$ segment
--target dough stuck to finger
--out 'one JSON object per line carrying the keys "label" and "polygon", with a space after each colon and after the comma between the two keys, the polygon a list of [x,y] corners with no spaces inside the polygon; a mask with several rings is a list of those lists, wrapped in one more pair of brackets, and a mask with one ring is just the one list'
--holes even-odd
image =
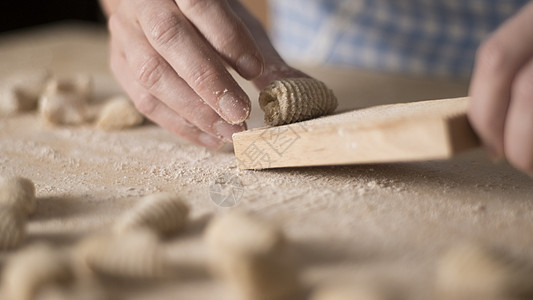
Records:
{"label": "dough stuck to finger", "polygon": [[274,126],[293,123],[318,117],[332,113],[337,107],[338,103],[333,91],[326,86],[323,82],[312,78],[289,78],[275,81],[268,86],[260,93],[259,100],[260,107],[265,113],[264,119],[266,124]]}

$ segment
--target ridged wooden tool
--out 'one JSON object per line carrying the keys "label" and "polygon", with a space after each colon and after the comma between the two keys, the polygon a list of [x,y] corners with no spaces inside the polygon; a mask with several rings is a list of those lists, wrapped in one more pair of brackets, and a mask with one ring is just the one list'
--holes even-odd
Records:
{"label": "ridged wooden tool", "polygon": [[479,146],[480,142],[471,127],[466,116],[469,98],[461,98],[434,100],[379,106],[339,114],[282,126],[257,128],[233,135],[235,153],[239,169],[259,169],[304,166],[335,165],[435,160],[446,159],[466,150]]}

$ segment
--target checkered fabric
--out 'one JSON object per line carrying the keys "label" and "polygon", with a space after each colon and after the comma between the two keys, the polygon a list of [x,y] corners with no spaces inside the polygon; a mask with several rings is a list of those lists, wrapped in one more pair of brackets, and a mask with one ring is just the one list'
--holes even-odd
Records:
{"label": "checkered fabric", "polygon": [[275,44],[282,56],[291,61],[321,63],[392,72],[398,72],[419,75],[446,76],[470,76],[477,47],[492,31],[521,8],[528,0],[271,0],[272,36]]}

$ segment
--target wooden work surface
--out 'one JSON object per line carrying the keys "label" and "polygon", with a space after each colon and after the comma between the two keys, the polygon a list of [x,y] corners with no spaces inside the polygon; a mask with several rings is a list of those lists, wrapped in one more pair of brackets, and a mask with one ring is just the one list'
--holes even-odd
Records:
{"label": "wooden work surface", "polygon": [[[62,245],[73,243],[82,233],[107,225],[122,212],[133,205],[140,196],[158,191],[176,191],[191,202],[196,226],[185,236],[168,242],[169,251],[193,259],[203,254],[202,243],[195,231],[212,215],[227,210],[214,205],[209,193],[210,184],[220,175],[237,176],[242,183],[242,198],[237,207],[252,210],[282,225],[300,254],[306,283],[313,284],[345,276],[365,276],[378,273],[401,278],[420,296],[425,292],[416,288],[430,285],[436,256],[451,245],[466,240],[482,241],[533,262],[533,181],[504,163],[493,165],[480,150],[463,154],[449,161],[334,167],[294,168],[263,171],[239,171],[232,150],[213,152],[187,144],[154,125],[113,133],[98,132],[90,126],[52,128],[43,126],[35,113],[0,119],[0,173],[29,177],[37,184],[38,212],[29,224],[28,243],[46,240]],[[104,30],[72,24],[59,26],[0,37],[0,75],[4,76],[24,68],[47,67],[58,73],[87,72],[95,75],[98,99],[120,91],[107,70],[107,37]],[[359,72],[308,67],[306,71],[329,84],[340,100],[340,111],[402,101],[458,97],[466,95],[467,82],[436,81]],[[220,299],[221,286],[203,276],[168,285],[162,284],[132,291],[122,287],[130,299],[177,299]],[[262,126],[262,114],[255,100],[250,127]],[[251,99],[257,99],[257,92],[245,84]]]}

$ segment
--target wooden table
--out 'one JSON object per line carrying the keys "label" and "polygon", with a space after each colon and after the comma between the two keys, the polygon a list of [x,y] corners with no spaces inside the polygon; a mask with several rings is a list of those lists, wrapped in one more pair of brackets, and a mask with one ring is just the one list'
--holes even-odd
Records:
{"label": "wooden table", "polygon": [[[216,153],[186,143],[154,125],[118,132],[102,133],[89,124],[81,127],[45,127],[34,112],[0,119],[0,174],[28,176],[37,184],[38,212],[30,222],[28,243],[47,241],[68,246],[85,233],[107,225],[141,196],[158,191],[175,191],[191,202],[194,222],[188,233],[167,242],[168,250],[177,256],[201,260],[204,249],[198,232],[211,216],[229,210],[215,205],[210,197],[209,188],[214,179],[224,174],[228,177],[237,176],[243,185],[243,194],[237,208],[251,210],[282,225],[300,255],[305,281],[311,285],[346,276],[363,277],[375,274],[398,277],[420,297],[427,291],[418,287],[431,284],[435,261],[440,253],[452,245],[465,240],[481,241],[533,262],[533,181],[504,163],[494,165],[481,150],[470,152],[449,161],[248,171],[238,171],[231,148]],[[62,25],[0,36],[0,77],[22,69],[45,67],[59,74],[85,72],[94,74],[98,100],[120,92],[107,67],[107,36],[104,29],[77,24]],[[433,80],[308,66],[303,69],[329,84],[340,99],[340,110],[404,101],[464,96],[467,89],[466,81]],[[133,289],[123,287],[117,288],[131,299],[150,299],[157,294],[159,299],[220,299],[221,285],[206,277],[188,279],[172,284],[164,283]],[[255,101],[249,127],[262,126],[262,114]],[[248,83],[243,83],[251,98],[257,100],[257,92]]]}

